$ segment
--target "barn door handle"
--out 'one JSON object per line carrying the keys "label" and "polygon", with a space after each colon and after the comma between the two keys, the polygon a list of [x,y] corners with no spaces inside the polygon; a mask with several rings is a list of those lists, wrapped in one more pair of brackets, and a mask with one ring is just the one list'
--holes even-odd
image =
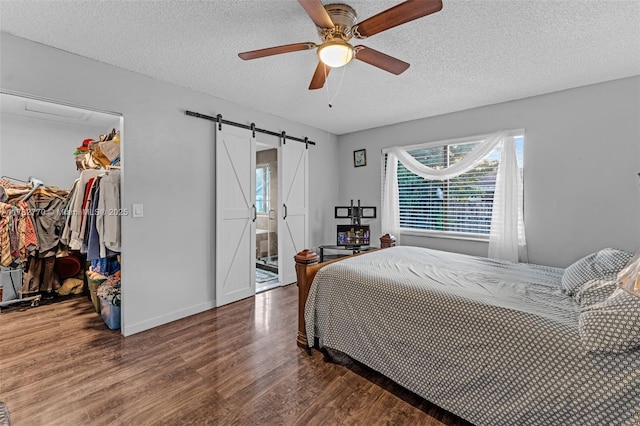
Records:
{"label": "barn door handle", "polygon": [[256,222],[257,216],[257,210],[255,204],[252,205],[253,213],[253,217],[252,221],[255,222]]}
{"label": "barn door handle", "polygon": [[283,220],[287,220],[286,219],[288,215],[287,205],[285,204],[283,204],[284,211],[284,215]]}

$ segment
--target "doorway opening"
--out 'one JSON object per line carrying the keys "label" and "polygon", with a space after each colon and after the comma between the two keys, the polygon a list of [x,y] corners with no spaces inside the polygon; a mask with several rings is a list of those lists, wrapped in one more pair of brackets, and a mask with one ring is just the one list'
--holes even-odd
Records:
{"label": "doorway opening", "polygon": [[277,160],[278,156],[277,149],[266,147],[262,149],[258,145],[256,155],[256,277],[256,292],[258,293],[280,285],[278,266],[278,166]]}
{"label": "doorway opening", "polygon": [[[4,203],[3,210],[12,212],[24,222],[13,227],[10,234],[16,242],[16,256],[4,257],[0,262],[0,308],[20,304],[31,299],[33,307],[42,300],[48,302],[62,301],[84,294],[88,300],[79,307],[91,305],[110,329],[121,329],[123,324],[121,306],[121,216],[128,214],[121,204],[121,143],[123,120],[122,114],[88,108],[22,94],[1,91],[0,96],[0,159],[0,186],[4,195],[0,200]],[[98,287],[105,284],[103,289],[110,299],[99,298]],[[102,308],[103,301],[110,306]]]}

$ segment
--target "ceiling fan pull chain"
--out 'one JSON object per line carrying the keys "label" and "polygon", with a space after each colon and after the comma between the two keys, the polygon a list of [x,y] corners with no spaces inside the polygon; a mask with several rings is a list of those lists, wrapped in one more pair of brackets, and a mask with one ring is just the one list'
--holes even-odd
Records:
{"label": "ceiling fan pull chain", "polygon": [[[332,104],[339,92],[342,85],[342,84],[346,70],[346,67],[343,67],[343,68],[339,83],[338,84],[337,89],[333,97],[333,98],[330,99],[328,104],[330,109],[331,107],[332,109]],[[327,83],[327,95],[328,93],[328,81]]]}
{"label": "ceiling fan pull chain", "polygon": [[330,98],[329,87],[328,76],[327,69],[327,65],[323,63],[323,67],[325,75],[325,82],[324,86],[326,91],[327,97],[328,107],[331,108],[332,108],[332,103]]}

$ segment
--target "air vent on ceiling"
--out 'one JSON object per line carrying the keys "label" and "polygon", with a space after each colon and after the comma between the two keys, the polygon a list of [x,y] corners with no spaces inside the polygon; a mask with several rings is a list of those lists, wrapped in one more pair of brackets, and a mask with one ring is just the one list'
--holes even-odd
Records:
{"label": "air vent on ceiling", "polygon": [[56,116],[59,117],[83,121],[87,120],[91,114],[89,112],[74,108],[56,104],[33,101],[27,101],[25,104],[25,111]]}

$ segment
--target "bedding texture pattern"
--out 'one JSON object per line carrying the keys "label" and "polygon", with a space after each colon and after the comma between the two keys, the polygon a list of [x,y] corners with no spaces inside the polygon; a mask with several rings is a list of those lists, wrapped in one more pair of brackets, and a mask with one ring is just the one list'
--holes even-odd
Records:
{"label": "bedding texture pattern", "polygon": [[589,280],[601,278],[607,275],[616,274],[622,270],[632,257],[633,253],[613,248],[607,248],[588,255],[575,262],[566,269],[562,277],[562,288],[568,294],[573,296],[579,287]]}
{"label": "bedding texture pattern", "polygon": [[640,404],[640,350],[633,350],[619,353],[587,352],[580,339],[578,320],[581,308],[574,298],[563,292],[562,283],[564,269],[481,258],[414,247],[394,247],[343,260],[325,267],[318,272],[310,289],[305,310],[306,330],[309,343],[340,351],[390,378],[407,389],[477,425],[636,425]]}
{"label": "bedding texture pattern", "polygon": [[585,308],[591,305],[605,301],[618,287],[617,278],[617,274],[611,274],[603,277],[589,280],[577,288],[574,297],[581,307]]}
{"label": "bedding texture pattern", "polygon": [[582,342],[586,349],[590,351],[626,352],[640,347],[640,298],[630,294],[621,288],[617,288],[608,298],[601,302],[590,305],[581,311],[579,318],[579,331]]}

